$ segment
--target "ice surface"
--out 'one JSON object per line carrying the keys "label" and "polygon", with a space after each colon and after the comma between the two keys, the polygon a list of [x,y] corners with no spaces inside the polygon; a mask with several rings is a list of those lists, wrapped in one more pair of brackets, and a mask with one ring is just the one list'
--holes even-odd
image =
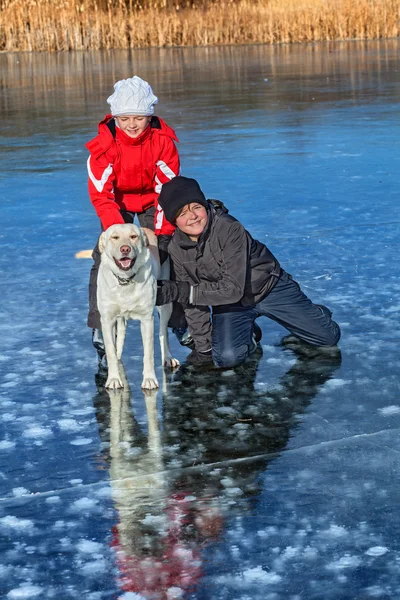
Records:
{"label": "ice surface", "polygon": [[[8,599],[163,600],[342,600],[399,598],[400,524],[398,513],[398,479],[400,443],[399,349],[399,139],[398,101],[399,41],[272,47],[166,49],[89,53],[0,55],[2,134],[0,142],[1,267],[0,444],[0,596]],[[342,328],[341,356],[299,358],[279,343],[285,332],[277,325],[261,319],[263,355],[250,360],[245,369],[202,373],[183,368],[174,375],[162,372],[158,347],[155,352],[161,391],[145,396],[141,390],[141,345],[138,324],[129,324],[123,363],[131,389],[108,394],[96,372],[96,360],[86,323],[87,285],[90,262],[73,259],[76,251],[93,247],[100,227],[87,197],[85,142],[94,136],[114,80],[131,75],[133,70],[150,81],[160,98],[159,113],[178,132],[183,174],[198,178],[207,196],[221,199],[255,236],[266,243],[314,301],[329,305]],[[171,335],[172,352],[183,363],[187,352]]]}

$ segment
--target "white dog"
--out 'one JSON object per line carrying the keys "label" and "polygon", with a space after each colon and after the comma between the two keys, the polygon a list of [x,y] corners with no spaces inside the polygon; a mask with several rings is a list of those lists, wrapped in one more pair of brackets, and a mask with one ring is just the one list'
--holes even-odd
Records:
{"label": "white dog", "polygon": [[[160,266],[156,237],[152,230],[142,229],[133,224],[118,224],[110,227],[100,235],[99,245],[101,256],[97,286],[97,298],[108,365],[108,378],[105,387],[114,389],[123,387],[122,379],[119,372],[118,362],[121,358],[128,319],[139,319],[140,323],[144,354],[143,359],[143,374],[142,389],[154,389],[158,387],[154,366],[154,311],[158,278],[168,279],[169,261]],[[171,357],[169,346],[167,326],[172,310],[172,304],[157,307],[160,318],[159,335],[163,367],[179,367],[179,361]]]}

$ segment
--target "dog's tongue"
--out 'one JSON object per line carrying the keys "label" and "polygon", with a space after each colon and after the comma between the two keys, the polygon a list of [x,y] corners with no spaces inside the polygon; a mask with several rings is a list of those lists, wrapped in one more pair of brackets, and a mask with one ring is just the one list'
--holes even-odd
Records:
{"label": "dog's tongue", "polygon": [[120,264],[125,268],[129,268],[131,265],[132,259],[127,257],[128,258],[123,258],[120,260]]}

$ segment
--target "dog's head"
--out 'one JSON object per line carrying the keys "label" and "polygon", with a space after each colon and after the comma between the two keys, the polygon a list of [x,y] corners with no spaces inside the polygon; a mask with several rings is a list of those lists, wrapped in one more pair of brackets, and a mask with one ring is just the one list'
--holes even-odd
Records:
{"label": "dog's head", "polygon": [[133,271],[137,271],[144,262],[147,257],[146,247],[148,246],[148,241],[144,232],[137,226],[133,224],[127,223],[125,224],[117,224],[110,227],[101,234],[99,241],[99,249],[103,256],[109,259],[110,266],[114,267],[112,271],[116,271],[115,266],[120,273],[131,275]]}

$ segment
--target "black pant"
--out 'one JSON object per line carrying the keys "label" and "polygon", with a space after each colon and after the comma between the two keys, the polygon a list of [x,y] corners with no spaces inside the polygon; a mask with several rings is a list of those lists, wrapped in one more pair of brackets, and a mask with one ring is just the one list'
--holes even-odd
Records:
{"label": "black pant", "polygon": [[[101,323],[100,314],[97,307],[97,279],[101,256],[97,240],[92,256],[94,263],[91,269],[89,283],[89,309],[87,323],[89,328],[94,329],[101,329]],[[181,305],[173,302],[173,311],[169,323],[169,327],[185,328],[187,327],[183,309]],[[154,221],[155,207],[151,206],[142,213],[137,213],[138,220],[141,227],[144,227],[154,231]],[[133,223],[135,214],[124,211],[120,212],[126,223]]]}
{"label": "black pant", "polygon": [[244,362],[250,352],[254,320],[261,316],[266,316],[280,324],[301,340],[316,346],[331,346],[336,345],[340,337],[340,329],[338,324],[333,320],[331,311],[325,306],[314,304],[301,290],[299,285],[289,274],[282,270],[281,277],[270,293],[260,302],[254,306],[247,307],[236,305],[229,305],[218,307],[213,311],[212,324],[212,346],[214,363],[219,367],[231,367]]}

